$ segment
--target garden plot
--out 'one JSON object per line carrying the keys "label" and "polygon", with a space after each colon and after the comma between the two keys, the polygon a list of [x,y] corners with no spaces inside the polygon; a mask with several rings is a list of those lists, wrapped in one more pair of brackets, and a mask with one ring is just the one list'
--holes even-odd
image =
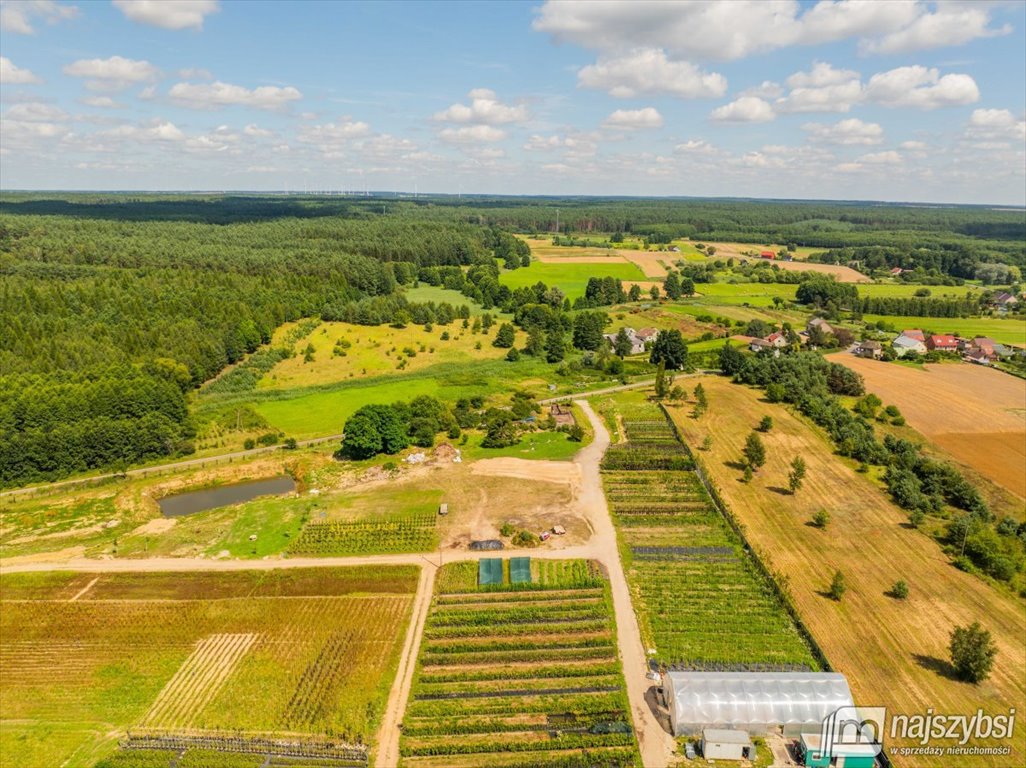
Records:
{"label": "garden plot", "polygon": [[603,481],[609,506],[618,530],[625,565],[645,645],[656,650],[655,660],[664,666],[678,668],[772,670],[815,669],[819,667],[809,648],[773,590],[772,584],[761,574],[732,529],[708,497],[686,452],[657,406],[634,406],[622,424],[627,442],[610,448],[603,462]]}
{"label": "garden plot", "polygon": [[502,765],[541,766],[638,766],[638,758],[616,646],[611,604],[607,586],[594,565],[583,561],[531,562],[532,582],[477,587],[477,562],[449,564],[441,569],[424,633],[411,700],[404,717],[400,750],[403,766],[421,767]]}

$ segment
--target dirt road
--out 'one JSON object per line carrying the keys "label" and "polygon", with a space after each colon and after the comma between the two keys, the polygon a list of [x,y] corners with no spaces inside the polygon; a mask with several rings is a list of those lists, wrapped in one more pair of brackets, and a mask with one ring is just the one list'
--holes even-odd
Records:
{"label": "dirt road", "polygon": [[[594,428],[594,440],[575,455],[572,473],[562,464],[563,475],[580,477],[575,484],[579,491],[573,503],[594,532],[586,544],[556,550],[534,549],[522,550],[537,559],[591,559],[600,562],[608,573],[617,628],[617,638],[634,725],[645,768],[661,768],[670,762],[675,742],[657,720],[648,703],[654,683],[646,678],[647,660],[617,545],[616,534],[607,506],[600,477],[600,461],[610,442],[610,435],[602,421],[585,400],[576,400]],[[93,573],[114,572],[165,572],[258,570],[365,565],[420,565],[422,571],[397,672],[378,734],[376,768],[391,768],[398,763],[399,726],[406,707],[437,570],[442,562],[477,560],[481,553],[466,550],[415,554],[373,555],[354,557],[312,557],[268,558],[257,560],[215,560],[204,558],[166,558],[97,560],[78,557],[56,562],[10,559],[0,563],[0,573],[64,570]],[[639,384],[611,388],[614,392]],[[503,551],[513,555],[514,548]]]}

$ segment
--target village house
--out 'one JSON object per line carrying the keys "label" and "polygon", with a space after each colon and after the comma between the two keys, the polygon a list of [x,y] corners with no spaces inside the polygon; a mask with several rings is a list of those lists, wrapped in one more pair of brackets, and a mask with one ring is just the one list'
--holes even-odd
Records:
{"label": "village house", "polygon": [[825,334],[829,335],[834,333],[834,329],[832,327],[825,319],[817,317],[809,320],[805,329],[810,333],[812,333],[813,329],[817,328]]}
{"label": "village house", "polygon": [[764,338],[772,347],[779,349],[788,346],[787,336],[781,331],[777,331]]}
{"label": "village house", "polygon": [[919,338],[909,335],[909,332],[904,332],[892,341],[892,347],[897,357],[904,357],[908,352],[913,352],[919,355],[924,354],[928,351],[923,339],[923,334],[919,332]]}
{"label": "village house", "polygon": [[647,327],[636,332],[635,336],[645,344],[653,343],[659,337],[659,330],[655,328]]}
{"label": "village house", "polygon": [[872,359],[881,359],[883,352],[882,345],[878,341],[868,340],[859,343],[854,350],[854,354],[860,357]]}
{"label": "village house", "polygon": [[780,349],[764,338],[752,338],[749,344],[749,348],[752,352],[761,353],[772,353],[773,357],[778,357],[780,354]]}
{"label": "village house", "polygon": [[958,337],[951,335],[932,335],[926,339],[926,345],[929,351],[956,352],[959,350],[959,341]]}
{"label": "village house", "polygon": [[907,329],[902,331],[901,335],[907,337],[917,340],[925,344],[925,336],[924,332],[920,329]]}
{"label": "village house", "polygon": [[899,267],[895,267],[890,270],[890,275],[896,277],[902,274],[905,270]]}
{"label": "village house", "polygon": [[765,251],[761,251],[760,256],[763,259],[774,260],[776,255],[773,251],[763,250]]}
{"label": "village house", "polygon": [[1003,345],[988,337],[977,336],[970,341],[965,341],[962,348],[963,358],[969,362],[980,364],[989,364],[1009,355],[1009,350]]}
{"label": "village house", "polygon": [[[631,355],[640,354],[645,351],[645,341],[639,337],[637,332],[633,328],[625,327],[624,330],[631,343],[631,350],[627,353]],[[618,332],[614,333],[604,334],[604,338],[608,340],[611,346],[615,347],[616,340]]]}
{"label": "village house", "polygon": [[1003,290],[992,295],[990,301],[991,305],[998,309],[998,311],[1003,312],[1014,311],[1018,303],[1018,298],[1014,295]]}
{"label": "village house", "polygon": [[963,361],[981,365],[990,365],[994,358],[987,355],[987,353],[981,349],[977,348],[971,348],[963,354]]}

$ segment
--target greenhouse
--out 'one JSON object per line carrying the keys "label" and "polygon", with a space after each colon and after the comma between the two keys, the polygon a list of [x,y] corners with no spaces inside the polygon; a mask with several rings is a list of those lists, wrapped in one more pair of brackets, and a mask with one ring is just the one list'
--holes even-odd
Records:
{"label": "greenhouse", "polygon": [[664,694],[674,735],[695,735],[708,727],[736,729],[758,735],[781,727],[786,735],[796,735],[803,731],[818,730],[824,718],[842,707],[854,705],[845,676],[837,673],[791,672],[771,672],[767,673],[671,671],[664,676]]}

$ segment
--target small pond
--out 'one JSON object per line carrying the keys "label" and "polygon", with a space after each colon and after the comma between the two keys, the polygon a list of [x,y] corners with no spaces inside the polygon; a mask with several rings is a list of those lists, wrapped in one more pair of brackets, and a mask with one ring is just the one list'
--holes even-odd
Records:
{"label": "small pond", "polygon": [[262,496],[286,494],[295,490],[295,482],[289,475],[241,483],[174,495],[160,499],[158,503],[164,517],[174,517],[185,516],[208,510],[243,502]]}

